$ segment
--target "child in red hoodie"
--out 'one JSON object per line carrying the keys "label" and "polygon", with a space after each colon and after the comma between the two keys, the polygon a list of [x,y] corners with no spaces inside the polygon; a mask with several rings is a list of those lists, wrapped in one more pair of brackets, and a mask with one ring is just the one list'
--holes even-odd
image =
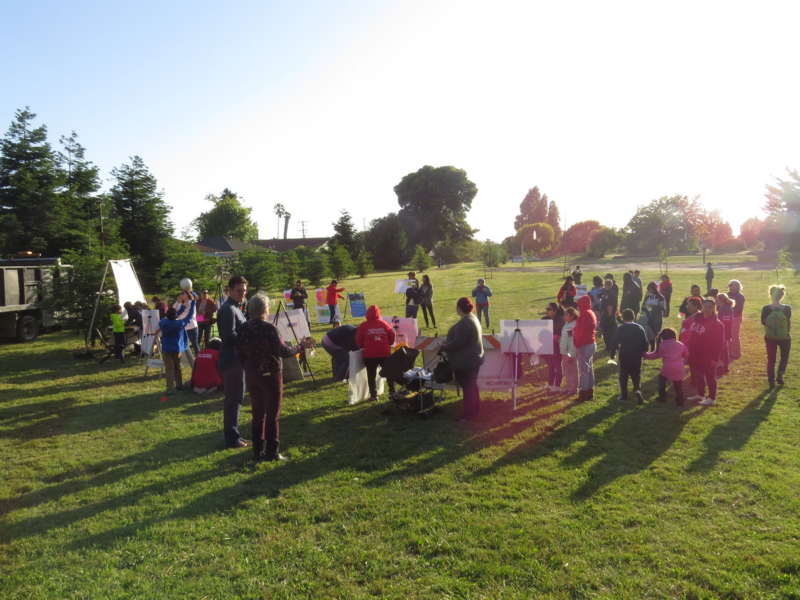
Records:
{"label": "child in red hoodie", "polygon": [[[391,326],[380,318],[380,310],[375,304],[367,309],[367,320],[360,324],[356,332],[356,344],[363,350],[364,360],[367,372],[369,391],[371,401],[377,401],[376,383],[377,369],[391,353],[391,347],[395,340],[395,334]],[[393,382],[389,381],[389,393],[394,393],[395,387]]]}
{"label": "child in red hoodie", "polygon": [[330,314],[330,319],[329,324],[333,324],[336,319],[336,310],[338,302],[338,299],[343,299],[345,298],[338,293],[346,290],[346,287],[337,288],[338,281],[334,279],[330,285],[326,288],[327,294],[326,302],[329,308]]}
{"label": "child in red hoodie", "polygon": [[[706,298],[702,305],[702,311],[686,320],[691,320],[691,332],[687,346],[689,350],[689,362],[692,382],[697,387],[697,395],[688,400],[698,400],[701,406],[710,406],[715,404],[717,388],[716,371],[725,342],[725,327],[716,315],[716,304],[714,298]],[[704,397],[706,385],[708,386],[708,396]]]}
{"label": "child in red hoodie", "polygon": [[591,307],[591,299],[587,294],[579,298],[577,302],[579,313],[573,333],[573,340],[577,353],[577,360],[580,373],[581,386],[578,401],[592,400],[594,388],[593,356],[596,350],[596,341],[595,334],[597,327],[597,318]]}

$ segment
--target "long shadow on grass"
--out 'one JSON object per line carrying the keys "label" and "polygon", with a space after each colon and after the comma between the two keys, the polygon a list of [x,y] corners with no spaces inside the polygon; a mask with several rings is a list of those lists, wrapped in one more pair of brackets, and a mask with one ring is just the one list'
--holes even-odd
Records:
{"label": "long shadow on grass", "polygon": [[746,405],[742,410],[725,423],[716,425],[706,437],[704,441],[706,448],[705,453],[690,464],[688,468],[689,471],[707,471],[714,468],[723,452],[741,449],[748,441],[760,426],[768,417],[777,399],[777,390],[763,392]]}

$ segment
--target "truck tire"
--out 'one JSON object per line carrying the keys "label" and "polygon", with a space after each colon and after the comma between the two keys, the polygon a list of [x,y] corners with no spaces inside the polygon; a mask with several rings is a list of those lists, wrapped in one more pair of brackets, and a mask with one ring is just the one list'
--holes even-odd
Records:
{"label": "truck tire", "polygon": [[18,318],[16,329],[18,341],[25,343],[33,342],[38,337],[39,329],[38,321],[32,316],[26,315]]}

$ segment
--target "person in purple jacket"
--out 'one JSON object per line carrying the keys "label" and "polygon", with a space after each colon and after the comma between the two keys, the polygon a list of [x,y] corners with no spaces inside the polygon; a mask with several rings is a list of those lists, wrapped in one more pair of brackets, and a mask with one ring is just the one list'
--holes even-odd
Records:
{"label": "person in purple jacket", "polygon": [[664,328],[658,335],[659,343],[656,351],[645,353],[644,358],[648,360],[662,358],[662,366],[658,378],[658,395],[657,402],[666,403],[666,382],[671,380],[675,393],[676,406],[684,406],[682,383],[685,373],[684,360],[689,357],[689,349],[678,340],[675,330],[670,328]]}
{"label": "person in purple jacket", "polygon": [[[718,365],[725,341],[725,327],[716,315],[716,304],[713,299],[707,298],[702,302],[702,311],[690,317],[693,321],[690,326],[691,334],[688,341],[689,360],[692,382],[697,387],[697,394],[688,400],[692,401],[698,400],[701,406],[715,405],[717,388],[716,370]],[[704,396],[706,385],[708,389],[708,396]]]}
{"label": "person in purple jacket", "polygon": [[716,296],[716,301],[718,317],[725,327],[725,341],[722,352],[719,374],[728,374],[730,361],[729,352],[729,348],[732,335],[733,317],[733,310],[735,306],[735,301],[729,298],[727,294],[719,292]]}

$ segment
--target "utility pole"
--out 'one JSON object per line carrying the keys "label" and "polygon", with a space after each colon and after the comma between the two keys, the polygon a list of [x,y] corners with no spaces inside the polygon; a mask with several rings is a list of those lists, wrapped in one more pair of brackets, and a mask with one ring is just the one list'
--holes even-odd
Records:
{"label": "utility pole", "polygon": [[362,219],[363,223],[363,231],[366,231],[366,219],[364,218]]}
{"label": "utility pole", "polygon": [[303,240],[304,239],[306,238],[306,224],[309,222],[307,221],[300,221],[302,233]]}

